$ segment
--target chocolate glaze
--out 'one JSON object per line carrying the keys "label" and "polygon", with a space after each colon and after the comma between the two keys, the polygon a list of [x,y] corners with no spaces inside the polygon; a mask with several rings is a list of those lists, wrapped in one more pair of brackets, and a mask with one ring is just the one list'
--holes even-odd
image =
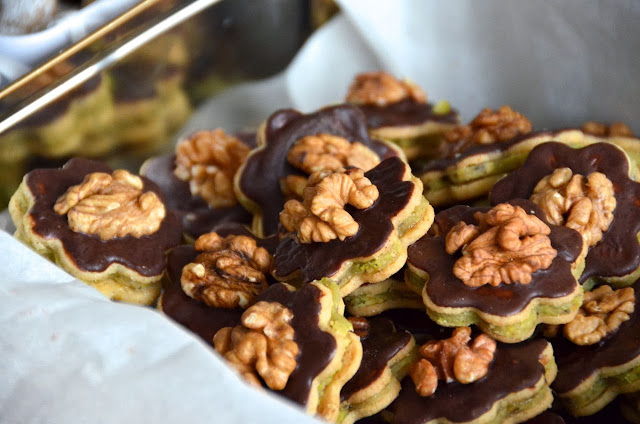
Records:
{"label": "chocolate glaze", "polygon": [[[57,200],[70,187],[81,183],[86,175],[93,172],[103,172],[111,174],[112,168],[98,162],[78,158],[70,160],[62,169],[37,169],[27,175],[26,183],[36,202],[28,213],[34,221],[33,231],[40,237],[60,240],[66,252],[80,270],[92,272],[102,272],[114,263],[119,263],[144,276],[155,276],[161,274],[165,267],[165,251],[180,243],[182,228],[179,219],[175,214],[168,210],[159,230],[152,234],[137,238],[129,235],[104,241],[98,236],[75,232],[68,227],[67,215],[59,215],[53,209]],[[164,196],[159,188],[149,179],[142,177],[144,183],[143,192],[154,191],[164,203]]]}
{"label": "chocolate glaze", "polygon": [[266,122],[264,137],[266,146],[262,149],[254,152],[248,158],[240,177],[240,188],[247,197],[259,205],[262,211],[263,229],[265,235],[275,234],[278,230],[279,214],[285,204],[285,199],[281,192],[279,181],[288,175],[306,175],[301,171],[295,168],[287,162],[286,157],[288,151],[297,140],[305,136],[326,133],[342,137],[352,142],[360,142],[373,150],[383,159],[397,155],[395,151],[383,143],[369,138],[365,118],[362,112],[352,105],[341,105],[322,109],[317,112],[306,115],[291,109],[275,112]]}
{"label": "chocolate glaze", "polygon": [[240,324],[240,319],[244,309],[240,308],[228,309],[210,307],[186,295],[182,289],[180,281],[183,267],[189,263],[193,262],[199,253],[191,246],[184,245],[176,247],[170,250],[167,257],[167,277],[163,281],[163,291],[161,305],[162,311],[172,319],[196,334],[209,344],[213,346],[213,338],[217,331],[224,327],[232,327]]}
{"label": "chocolate glaze", "polygon": [[525,424],[565,424],[565,420],[560,416],[550,411],[546,411],[541,414],[525,422]]}
{"label": "chocolate glaze", "polygon": [[608,143],[598,143],[579,149],[573,149],[561,143],[545,143],[532,150],[523,166],[497,183],[491,191],[490,200],[493,205],[514,198],[529,198],[538,182],[558,168],[568,167],[575,173],[585,175],[595,172],[602,172],[612,182],[617,203],[612,223],[600,242],[590,248],[586,260],[585,269],[580,279],[581,283],[594,276],[603,277],[623,276],[636,270],[640,264],[640,245],[636,237],[640,229],[640,215],[637,210],[640,205],[640,184],[629,178],[629,163],[625,153],[620,149]]}
{"label": "chocolate glaze", "polygon": [[175,155],[171,154],[148,159],[143,168],[144,175],[158,185],[166,195],[166,206],[177,214],[181,219],[185,233],[194,238],[210,231],[215,225],[226,222],[236,222],[244,224],[251,224],[252,214],[238,204],[232,207],[218,208],[211,208],[201,197],[191,195],[189,183],[176,177],[173,172],[175,168]]}
{"label": "chocolate glaze", "polygon": [[499,343],[487,375],[481,379],[471,384],[462,384],[456,381],[451,383],[440,382],[436,391],[431,397],[421,397],[416,393],[414,384],[409,376],[403,380],[401,393],[389,408],[394,413],[393,424],[421,424],[442,417],[454,422],[466,422],[477,418],[491,409],[495,403],[511,394],[533,387],[544,375],[545,369],[538,359],[548,344],[545,340],[538,339],[513,345]]}
{"label": "chocolate glaze", "polygon": [[640,280],[633,285],[636,301],[636,305],[630,319],[621,324],[618,331],[596,344],[585,346],[579,346],[570,342],[561,335],[551,340],[554,348],[558,369],[558,374],[552,388],[560,393],[565,393],[571,390],[599,370],[603,368],[619,366],[637,358],[640,354]]}
{"label": "chocolate glaze", "polygon": [[428,103],[422,103],[416,102],[410,99],[406,99],[399,102],[384,106],[368,105],[358,105],[359,109],[363,111],[366,117],[368,126],[375,129],[383,127],[396,127],[416,125],[420,125],[430,121],[434,121],[442,123],[456,124],[460,120],[457,111],[452,109],[448,114],[435,114],[433,111],[433,105]]}
{"label": "chocolate glaze", "polygon": [[304,283],[334,275],[345,261],[357,258],[371,256],[380,250],[385,244],[394,227],[390,220],[406,207],[415,189],[414,183],[410,181],[403,181],[407,166],[401,159],[394,157],[385,160],[364,175],[378,188],[379,197],[371,207],[361,210],[349,206],[345,208],[360,226],[359,231],[353,236],[341,241],[337,239],[324,243],[299,243],[293,234],[286,237],[279,246],[274,257],[272,272],[276,278],[284,278],[300,269]]}
{"label": "chocolate glaze", "polygon": [[387,319],[378,317],[368,319],[369,327],[368,335],[361,339],[363,350],[363,355],[360,367],[356,373],[347,384],[344,385],[341,391],[341,401],[344,401],[357,392],[376,381],[387,367],[387,363],[397,355],[411,340],[411,334],[405,331],[396,331],[392,321]]}
{"label": "chocolate glaze", "polygon": [[[460,308],[465,307],[473,307],[493,315],[508,316],[516,314],[521,311],[535,298],[556,298],[565,296],[575,291],[577,282],[571,273],[571,264],[579,256],[582,246],[582,237],[575,231],[565,227],[549,225],[551,231],[550,238],[552,246],[559,252],[548,269],[535,271],[529,284],[501,284],[496,287],[489,285],[478,287],[470,287],[466,285],[453,274],[453,265],[462,254],[450,255],[446,253],[444,240],[446,235],[454,224],[462,220],[469,224],[478,224],[473,216],[475,212],[486,212],[491,208],[473,208],[466,206],[457,206],[440,213],[435,220],[442,236],[436,237],[425,236],[408,248],[408,263],[430,274],[426,292],[430,299],[439,306]],[[528,213],[532,212],[546,223],[545,215],[536,205],[529,201],[518,199],[507,203],[521,206]]]}
{"label": "chocolate glaze", "polygon": [[296,291],[289,291],[285,285],[279,283],[272,286],[258,297],[258,301],[277,302],[289,308],[293,313],[291,324],[295,332],[294,340],[298,345],[300,354],[296,357],[297,366],[290,376],[286,386],[282,391],[278,392],[293,401],[303,405],[307,403],[313,381],[328,365],[336,354],[337,344],[335,337],[331,334],[320,329],[319,324],[319,315],[321,311],[320,297],[324,294],[319,288],[313,285],[307,285]]}

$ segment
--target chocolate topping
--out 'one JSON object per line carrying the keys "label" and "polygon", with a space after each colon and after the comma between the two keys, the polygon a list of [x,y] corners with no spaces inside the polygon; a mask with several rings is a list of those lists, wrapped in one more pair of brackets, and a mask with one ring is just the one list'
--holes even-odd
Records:
{"label": "chocolate topping", "polygon": [[373,255],[385,245],[394,227],[390,220],[406,207],[416,188],[412,181],[402,181],[408,166],[398,158],[388,158],[364,175],[378,188],[379,198],[371,207],[361,210],[349,206],[345,208],[360,226],[359,231],[353,236],[341,241],[336,239],[329,242],[303,244],[298,242],[294,235],[287,236],[278,247],[274,257],[272,273],[277,278],[284,278],[300,270],[302,281],[306,283],[325,277],[330,277],[336,273],[345,261]]}
{"label": "chocolate topping", "polygon": [[565,424],[564,419],[560,416],[550,411],[546,411],[541,414],[525,422],[524,424]]}
{"label": "chocolate topping", "polygon": [[[453,267],[460,254],[450,255],[445,252],[445,237],[454,224],[461,221],[471,224],[478,224],[473,216],[475,212],[486,212],[491,208],[473,208],[466,206],[457,206],[439,213],[434,220],[440,232],[438,237],[425,236],[408,248],[408,262],[415,267],[423,270],[430,275],[426,288],[429,298],[438,306],[459,308],[472,307],[492,315],[508,316],[520,313],[535,297],[556,298],[566,296],[574,292],[577,283],[571,272],[571,265],[581,253],[582,239],[578,232],[565,227],[549,225],[551,232],[549,236],[552,246],[559,252],[550,267],[545,270],[539,270],[532,274],[532,281],[528,284],[501,284],[496,287],[486,285],[479,287],[470,287],[466,285],[453,274]],[[546,222],[545,214],[532,202],[518,199],[507,203],[520,206],[526,211],[535,215]]]}
{"label": "chocolate topping", "polygon": [[183,267],[189,263],[193,262],[199,253],[191,246],[179,246],[169,251],[167,259],[167,277],[163,281],[163,293],[161,299],[161,308],[164,313],[175,321],[192,331],[213,347],[213,338],[217,331],[224,327],[232,327],[240,324],[240,319],[245,309],[240,308],[228,309],[211,307],[186,295],[182,289],[180,281]]}
{"label": "chocolate topping", "polygon": [[[182,228],[178,217],[173,213],[168,211],[159,229],[153,234],[137,238],[129,235],[104,241],[98,236],[74,232],[69,228],[66,215],[59,215],[53,209],[57,199],[70,187],[81,183],[87,174],[95,172],[103,172],[111,174],[112,168],[98,162],[78,158],[70,160],[62,169],[37,169],[27,175],[26,183],[34,198],[34,204],[28,213],[34,221],[33,231],[39,236],[43,238],[60,240],[66,253],[80,270],[92,272],[103,272],[112,264],[119,263],[144,276],[156,276],[162,273],[165,267],[165,251],[179,243],[181,238]],[[154,191],[164,203],[164,196],[159,188],[149,179],[142,177],[144,183],[143,192]]]}
{"label": "chocolate topping", "polygon": [[363,389],[374,382],[379,378],[386,367],[388,362],[396,356],[411,340],[411,334],[405,331],[396,331],[392,321],[384,318],[377,317],[368,319],[369,325],[369,333],[365,338],[361,338],[363,350],[363,355],[360,367],[354,376],[343,387],[341,391],[341,401],[346,400],[355,393]]}
{"label": "chocolate topping", "polygon": [[297,366],[290,376],[286,386],[280,393],[289,399],[303,405],[307,403],[313,381],[328,365],[336,354],[337,344],[335,337],[319,328],[319,316],[321,312],[321,306],[320,299],[323,293],[319,288],[313,285],[307,285],[296,291],[289,291],[285,284],[275,284],[260,295],[257,301],[277,302],[285,306],[293,312],[293,317],[291,324],[295,332],[294,340],[298,345],[300,354],[296,357]]}
{"label": "chocolate topping", "polygon": [[194,238],[210,231],[217,224],[228,222],[235,222],[245,224],[251,224],[252,214],[238,204],[232,207],[220,208],[211,208],[201,197],[191,195],[189,183],[178,178],[174,175],[175,163],[175,155],[171,154],[150,159],[143,166],[141,173],[158,185],[166,195],[166,207],[175,212],[181,219],[185,233]]}
{"label": "chocolate topping", "polygon": [[433,105],[426,103],[422,103],[416,102],[410,99],[406,99],[399,102],[384,106],[368,105],[358,105],[359,109],[363,111],[366,117],[368,126],[375,129],[385,127],[398,127],[424,124],[428,121],[436,121],[442,123],[457,124],[459,119],[457,111],[453,110],[446,114],[435,114],[433,111]]}
{"label": "chocolate topping", "polygon": [[372,149],[383,159],[396,155],[395,151],[384,143],[370,139],[368,133],[364,115],[355,106],[341,105],[322,109],[315,113],[306,115],[291,109],[278,111],[267,120],[263,134],[264,146],[251,153],[241,171],[239,184],[242,192],[252,201],[261,207],[264,234],[268,235],[277,233],[279,222],[279,214],[286,200],[280,190],[280,179],[290,175],[306,175],[288,163],[286,159],[287,153],[294,143],[304,136],[325,133],[342,137],[352,142],[359,142]]}
{"label": "chocolate topping", "polygon": [[636,306],[628,321],[623,322],[617,331],[596,344],[583,346],[575,345],[561,336],[555,338],[551,340],[555,351],[558,368],[558,375],[552,387],[559,393],[566,393],[573,389],[596,372],[605,368],[616,367],[637,359],[640,354],[640,309],[637,305],[640,305],[640,280],[633,285],[636,301]]}
{"label": "chocolate topping", "polygon": [[456,381],[450,383],[440,382],[433,396],[423,397],[417,395],[413,381],[408,377],[403,380],[400,395],[388,408],[394,413],[393,424],[422,424],[441,417],[454,422],[466,422],[477,418],[491,409],[495,403],[513,393],[519,392],[535,386],[541,378],[544,378],[545,369],[538,359],[548,344],[545,340],[538,339],[513,345],[498,343],[494,358],[485,377],[471,384],[462,384]]}
{"label": "chocolate topping", "polygon": [[624,276],[636,270],[640,264],[640,245],[636,237],[640,229],[640,215],[637,210],[640,203],[640,184],[629,178],[629,162],[625,153],[620,149],[608,143],[598,143],[579,149],[573,149],[561,143],[545,143],[533,149],[522,167],[497,183],[490,194],[490,200],[493,205],[514,198],[529,198],[538,182],[558,168],[568,167],[576,174],[587,176],[594,172],[602,172],[612,182],[617,203],[616,208],[613,213],[614,218],[608,230],[604,232],[602,240],[590,249],[586,258],[585,269],[580,279],[581,283],[592,277],[609,277]]}
{"label": "chocolate topping", "polygon": [[379,316],[391,320],[399,331],[408,331],[415,337],[417,344],[421,345],[432,339],[445,339],[451,336],[451,329],[439,326],[433,321],[429,317],[424,310],[408,309],[395,309],[382,312]]}

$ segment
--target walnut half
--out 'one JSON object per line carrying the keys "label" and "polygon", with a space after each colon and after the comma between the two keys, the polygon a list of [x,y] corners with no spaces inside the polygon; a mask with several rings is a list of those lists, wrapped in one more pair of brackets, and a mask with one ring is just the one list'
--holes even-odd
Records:
{"label": "walnut half", "polygon": [[462,222],[453,227],[445,237],[445,246],[447,253],[452,254],[461,248],[463,256],[454,263],[453,274],[468,286],[476,287],[488,284],[496,286],[502,283],[509,284],[516,283],[529,284],[533,273],[538,270],[548,268],[557,254],[549,239],[550,228],[534,215],[529,215],[520,207],[504,203],[496,206],[486,213],[476,213],[475,217],[479,225],[469,225]]}
{"label": "walnut half", "polygon": [[359,209],[365,209],[371,206],[377,199],[379,195],[378,189],[365,177],[362,170],[355,168],[347,170],[341,170],[337,172],[323,171],[311,175],[308,184],[303,193],[303,202],[296,200],[290,200],[285,203],[284,209],[280,214],[280,220],[287,231],[296,231],[300,243],[325,242],[338,238],[342,240],[357,233],[359,225],[344,208],[347,203]]}
{"label": "walnut half", "polygon": [[258,247],[255,240],[247,236],[242,236],[231,235],[224,238],[215,233],[209,233],[201,236],[195,241],[195,249],[203,252],[196,257],[195,261],[183,267],[181,278],[181,285],[185,294],[212,307],[227,308],[241,307],[245,308],[253,303],[258,295],[268,287],[265,275],[269,270],[272,258],[265,248]]}
{"label": "walnut half", "polygon": [[589,345],[597,343],[604,338],[616,332],[622,323],[630,319],[630,315],[634,312],[635,304],[634,288],[630,287],[614,290],[606,285],[585,293],[582,306],[574,320],[566,324],[564,328],[564,336],[577,345]]}
{"label": "walnut half", "polygon": [[236,172],[245,160],[249,152],[249,147],[237,138],[229,135],[220,129],[196,132],[187,138],[179,142],[176,147],[176,166],[174,173],[177,178],[188,182],[192,195],[201,197],[213,208],[231,207],[237,203],[233,188],[233,179]]}
{"label": "walnut half", "polygon": [[586,177],[579,174],[574,174],[570,168],[559,168],[549,175],[540,180],[536,186],[530,200],[539,205],[545,213],[550,223],[557,225],[564,225],[577,231],[582,235],[587,246],[592,246],[598,243],[603,237],[603,232],[607,230],[613,221],[613,213],[617,204],[612,183],[605,175],[599,172],[593,172]]}
{"label": "walnut half", "polygon": [[519,135],[530,133],[533,127],[530,121],[523,115],[514,110],[509,105],[503,105],[496,112],[486,107],[467,125],[461,125],[445,133],[445,141],[442,145],[440,155],[443,157],[452,157],[475,145],[497,143],[508,141]]}
{"label": "walnut half", "polygon": [[477,381],[486,375],[493,358],[497,346],[494,340],[483,334],[475,338],[471,344],[471,329],[467,327],[460,327],[455,329],[451,338],[438,341],[429,341],[420,348],[421,359],[410,368],[409,374],[414,382],[418,394],[423,397],[432,395],[437,387],[439,379],[447,382],[458,381],[463,384],[467,384]]}
{"label": "walnut half", "polygon": [[69,226],[73,231],[88,234],[96,234],[103,240],[130,235],[137,238],[155,233],[159,228],[166,214],[165,206],[158,196],[152,191],[142,192],[144,185],[141,178],[124,170],[116,170],[111,175],[100,172],[92,173],[86,176],[81,184],[69,188],[66,193],[58,198],[53,210],[60,215],[67,214]]}
{"label": "walnut half", "polygon": [[280,390],[284,389],[291,374],[295,369],[297,365],[296,357],[300,350],[294,339],[295,333],[290,324],[293,318],[293,312],[279,303],[261,301],[252,306],[244,312],[241,318],[242,326],[223,328],[216,333],[213,340],[215,349],[240,372],[247,381],[257,386],[261,386],[258,375],[262,378],[269,388],[273,390]]}
{"label": "walnut half", "polygon": [[382,71],[358,74],[351,85],[346,98],[347,102],[360,105],[367,105],[384,106],[402,101],[408,98],[417,103],[426,103],[427,99],[425,92],[419,87],[413,83],[407,80],[400,81],[389,74]]}

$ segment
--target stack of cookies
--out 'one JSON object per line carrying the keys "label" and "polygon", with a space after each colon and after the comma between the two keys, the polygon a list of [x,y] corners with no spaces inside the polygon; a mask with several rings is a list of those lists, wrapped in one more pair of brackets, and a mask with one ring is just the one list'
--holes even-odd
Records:
{"label": "stack of cookies", "polygon": [[200,131],[178,142],[174,154],[148,159],[138,175],[77,158],[61,168],[28,173],[9,204],[19,239],[114,300],[154,306],[210,344],[249,384],[278,393],[327,421],[341,423],[577,423],[622,416],[640,423],[640,313],[635,308],[640,282],[640,186],[635,159],[639,143],[626,126],[589,123],[580,129],[534,132],[529,119],[507,106],[483,110],[469,124],[461,125],[456,111],[443,101],[432,106],[419,86],[378,71],[357,76],[343,104],[305,114],[291,109],[275,111],[255,132],[227,133],[220,129]]}

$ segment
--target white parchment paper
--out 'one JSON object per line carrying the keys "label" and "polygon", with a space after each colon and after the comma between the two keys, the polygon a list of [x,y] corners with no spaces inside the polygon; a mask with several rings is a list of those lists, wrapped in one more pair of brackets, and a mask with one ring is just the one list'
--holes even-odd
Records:
{"label": "white parchment paper", "polygon": [[[616,2],[548,0],[542,1],[461,0],[447,2],[431,0],[384,1],[380,0],[341,0],[344,14],[326,25],[311,38],[285,72],[266,81],[242,86],[224,93],[203,106],[184,129],[182,134],[201,128],[223,127],[228,130],[255,127],[276,109],[293,106],[307,112],[342,99],[355,72],[382,68],[420,83],[432,100],[447,99],[460,110],[466,122],[482,108],[509,104],[531,117],[538,128],[582,125],[583,120],[624,120],[638,133],[640,105],[640,24],[640,1],[620,0]],[[110,302],[10,237],[7,213],[0,215],[0,242],[0,423],[24,423],[302,423],[314,421],[289,404],[245,385],[201,342],[151,309]]]}

